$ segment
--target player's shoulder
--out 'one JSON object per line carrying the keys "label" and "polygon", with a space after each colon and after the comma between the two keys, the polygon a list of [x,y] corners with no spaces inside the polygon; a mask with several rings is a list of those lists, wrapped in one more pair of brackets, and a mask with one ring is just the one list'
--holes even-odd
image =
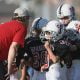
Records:
{"label": "player's shoulder", "polygon": [[75,30],[76,29],[76,25],[80,23],[80,21],[76,20],[72,20],[68,25],[66,28],[67,29],[74,29]]}
{"label": "player's shoulder", "polygon": [[80,22],[79,20],[73,20],[67,25],[76,24]]}
{"label": "player's shoulder", "polygon": [[72,24],[76,24],[80,23],[80,21],[78,20],[73,20],[69,23]]}

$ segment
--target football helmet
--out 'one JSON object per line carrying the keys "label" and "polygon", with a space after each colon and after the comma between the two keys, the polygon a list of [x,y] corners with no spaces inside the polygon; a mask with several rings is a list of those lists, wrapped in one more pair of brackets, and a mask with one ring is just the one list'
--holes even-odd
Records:
{"label": "football helmet", "polygon": [[45,27],[48,22],[48,20],[41,17],[39,17],[35,19],[34,20],[31,27],[30,32],[31,35],[35,35],[35,31],[38,35],[39,34],[46,29],[45,28]]}
{"label": "football helmet", "polygon": [[59,19],[67,16],[71,19],[73,19],[75,16],[75,10],[73,6],[69,4],[63,4],[59,6],[57,10],[57,16]]}
{"label": "football helmet", "polygon": [[[45,37],[46,39],[50,39],[55,42],[55,41],[59,40],[62,36],[64,31],[61,31],[61,27],[64,25],[61,25],[58,21],[54,20],[51,21],[47,24],[46,29],[44,33],[45,33]],[[49,35],[50,35],[50,36],[49,37]]]}

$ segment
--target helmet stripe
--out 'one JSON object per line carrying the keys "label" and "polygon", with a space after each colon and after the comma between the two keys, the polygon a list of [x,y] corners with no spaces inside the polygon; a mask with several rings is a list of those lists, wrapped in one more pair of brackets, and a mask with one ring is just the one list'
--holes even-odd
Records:
{"label": "helmet stripe", "polygon": [[63,5],[64,4],[62,4],[59,9],[59,14],[61,14],[61,9]]}

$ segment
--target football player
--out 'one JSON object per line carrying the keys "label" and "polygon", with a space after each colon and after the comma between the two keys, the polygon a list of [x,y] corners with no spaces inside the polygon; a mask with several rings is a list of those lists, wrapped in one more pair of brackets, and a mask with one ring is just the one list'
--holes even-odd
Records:
{"label": "football player", "polygon": [[[78,80],[80,78],[79,73],[80,75],[79,71],[80,73],[79,69],[80,71],[80,54],[79,56],[80,50],[79,51],[80,45],[76,45],[79,44],[80,44],[80,21],[76,20],[75,15],[75,11],[74,7],[70,4],[62,4],[62,5],[58,7],[57,12],[57,16],[60,22],[64,25],[66,30],[69,32],[67,36],[68,36],[69,40],[71,40],[72,41],[75,48],[77,47],[76,52],[75,50],[72,54],[72,60],[73,58],[72,62],[72,66],[69,70],[68,68],[69,72],[68,74],[70,75],[68,77],[70,78],[67,80]],[[74,51],[74,48],[73,49]]]}
{"label": "football player", "polygon": [[[45,38],[49,41],[46,41],[45,46],[45,47],[47,50],[50,57],[50,63],[51,61],[50,65],[49,70],[50,71],[46,72],[46,80],[67,80],[66,74],[66,70],[65,66],[63,67],[62,68],[61,60],[59,59],[63,59],[61,57],[66,56],[69,52],[69,46],[67,42],[68,41],[66,41],[62,39],[63,35],[63,34],[60,29],[60,27],[64,26],[62,25],[57,21],[53,20],[54,21],[51,21],[47,24],[45,32]],[[62,62],[63,61],[65,60],[62,60]]]}
{"label": "football player", "polygon": [[[23,53],[24,55],[28,55],[24,57],[26,62],[26,63],[30,63],[28,64],[29,68],[28,71],[29,69],[30,79],[31,80],[45,80],[45,72],[46,70],[42,72],[41,73],[42,69],[41,67],[45,64],[47,67],[48,69],[48,62],[49,64],[48,57],[47,50],[45,49],[44,44],[40,38],[39,36],[41,32],[44,28],[48,22],[48,20],[41,17],[37,18],[33,21],[32,26],[30,32],[30,37],[29,37],[25,40],[25,44],[24,49],[23,51],[19,51],[20,53],[18,54]],[[30,69],[31,70],[31,74],[30,71]],[[31,69],[30,68],[31,66]]]}

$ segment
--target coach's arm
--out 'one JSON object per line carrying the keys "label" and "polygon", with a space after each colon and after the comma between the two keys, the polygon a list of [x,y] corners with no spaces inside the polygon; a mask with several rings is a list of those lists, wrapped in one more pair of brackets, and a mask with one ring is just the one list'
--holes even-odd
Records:
{"label": "coach's arm", "polygon": [[8,74],[9,74],[13,73],[11,72],[12,70],[12,64],[14,60],[17,53],[17,52],[19,45],[17,42],[12,42],[12,43],[9,49],[8,58]]}

